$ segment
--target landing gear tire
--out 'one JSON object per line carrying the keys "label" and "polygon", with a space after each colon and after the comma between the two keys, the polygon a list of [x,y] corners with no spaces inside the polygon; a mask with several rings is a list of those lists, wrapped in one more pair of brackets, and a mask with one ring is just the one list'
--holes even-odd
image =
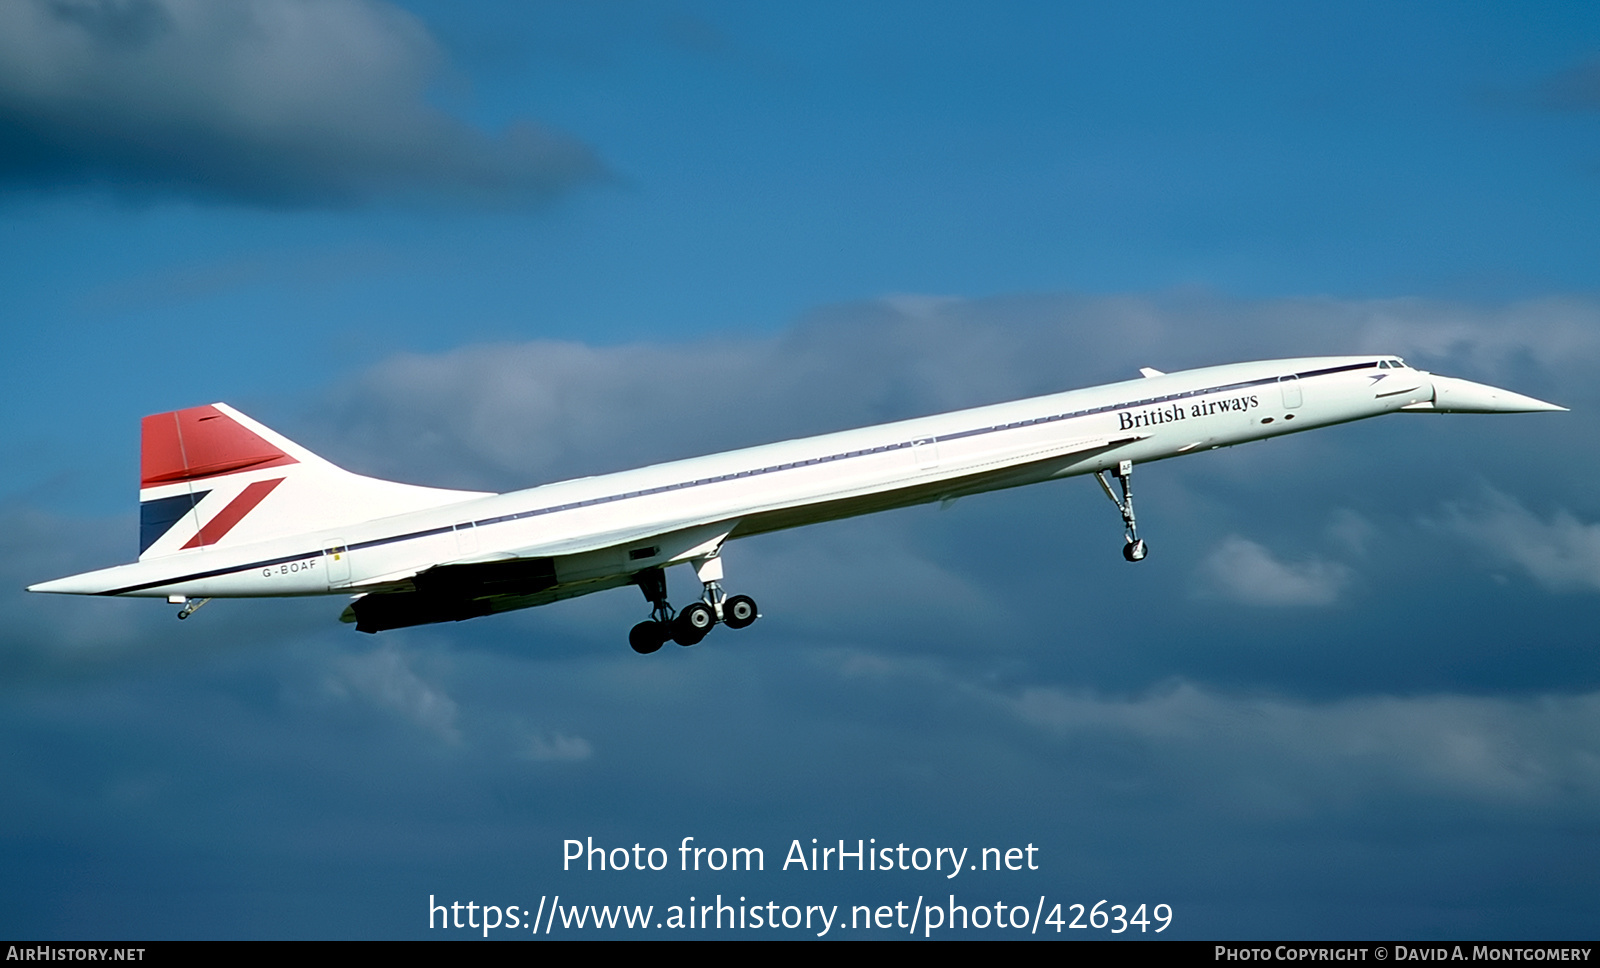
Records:
{"label": "landing gear tire", "polygon": [[665,642],[669,636],[663,623],[655,621],[645,621],[634,626],[629,635],[629,642],[634,651],[640,654],[650,654],[659,650]]}
{"label": "landing gear tire", "polygon": [[702,602],[696,602],[684,608],[679,614],[673,625],[673,640],[683,646],[691,646],[701,641],[716,623],[716,616],[712,607]]}
{"label": "landing gear tire", "polygon": [[724,623],[731,629],[741,629],[753,624],[758,616],[757,606],[753,599],[744,595],[737,595],[726,600],[723,604]]}
{"label": "landing gear tire", "polygon": [[1145,541],[1141,539],[1132,541],[1126,544],[1123,549],[1123,555],[1126,560],[1130,562],[1135,562],[1143,560],[1148,555],[1148,547]]}

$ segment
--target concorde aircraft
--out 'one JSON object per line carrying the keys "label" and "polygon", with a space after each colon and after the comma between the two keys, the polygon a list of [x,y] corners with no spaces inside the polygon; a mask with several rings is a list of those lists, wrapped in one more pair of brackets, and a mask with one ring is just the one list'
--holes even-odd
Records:
{"label": "concorde aircraft", "polygon": [[[759,617],[751,597],[723,593],[722,547],[733,538],[1076,475],[1093,475],[1122,516],[1127,561],[1142,561],[1149,549],[1137,531],[1131,481],[1134,465],[1389,413],[1494,413],[1566,409],[1502,389],[1420,371],[1391,356],[1349,356],[1240,363],[1168,373],[1145,367],[1140,379],[721,453],[499,494],[412,486],[348,473],[222,403],[148,416],[142,424],[140,549],[137,562],[32,585],[29,591],[110,596],[166,597],[185,619],[212,597],[351,596],[341,618],[364,633],[464,619],[544,604],[628,584],[638,586],[652,610],[632,631],[629,644],[640,653],[656,652],[668,639],[686,646],[699,643],[716,624],[742,630]],[[677,611],[667,601],[664,567],[691,564],[704,588],[701,599]]]}

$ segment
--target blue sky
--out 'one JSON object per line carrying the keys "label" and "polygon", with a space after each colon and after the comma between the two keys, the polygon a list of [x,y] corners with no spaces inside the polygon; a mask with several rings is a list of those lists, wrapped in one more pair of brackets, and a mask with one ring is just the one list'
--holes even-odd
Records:
{"label": "blue sky", "polygon": [[[1171,903],[1182,937],[1560,937],[1588,935],[1600,889],[1600,679],[1593,629],[1600,574],[1596,368],[1600,361],[1600,13],[1583,4],[1094,5],[609,3],[605,5],[27,0],[0,9],[0,308],[5,333],[0,616],[0,861],[4,932],[15,937],[426,937],[426,896],[526,905],[544,894],[662,906],[709,893],[846,905],[948,893],[925,875],[825,879],[561,873],[561,840],[762,846],[772,863],[794,838],[1042,847],[1043,870],[971,881],[973,897]],[[28,597],[22,585],[134,557],[138,417],[222,399],[350,469],[426,484],[498,489],[1129,377],[1139,368],[1376,351],[1564,403],[1569,415],[1385,419],[1152,466],[1140,472],[1140,518],[1153,557],[1127,567],[1114,510],[1083,479],[748,540],[728,548],[729,586],[756,596],[766,617],[751,630],[641,659],[624,642],[643,605],[631,588],[476,622],[362,636],[337,623],[335,601],[216,602],[180,627],[163,604]]]}

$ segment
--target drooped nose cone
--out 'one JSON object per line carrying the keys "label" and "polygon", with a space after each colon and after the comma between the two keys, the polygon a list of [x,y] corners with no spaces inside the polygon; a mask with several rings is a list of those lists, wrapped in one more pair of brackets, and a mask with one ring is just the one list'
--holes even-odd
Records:
{"label": "drooped nose cone", "polygon": [[1566,408],[1510,391],[1458,378],[1430,375],[1435,394],[1431,403],[1419,404],[1406,408],[1434,412],[1469,413],[1506,413],[1556,411],[1566,411]]}

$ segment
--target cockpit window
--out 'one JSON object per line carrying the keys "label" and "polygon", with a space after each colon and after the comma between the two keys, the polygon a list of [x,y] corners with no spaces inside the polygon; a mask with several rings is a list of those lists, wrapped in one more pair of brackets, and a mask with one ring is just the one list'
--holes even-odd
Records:
{"label": "cockpit window", "polygon": [[1382,360],[1378,362],[1378,368],[1383,369],[1390,368],[1390,363],[1386,360]]}

